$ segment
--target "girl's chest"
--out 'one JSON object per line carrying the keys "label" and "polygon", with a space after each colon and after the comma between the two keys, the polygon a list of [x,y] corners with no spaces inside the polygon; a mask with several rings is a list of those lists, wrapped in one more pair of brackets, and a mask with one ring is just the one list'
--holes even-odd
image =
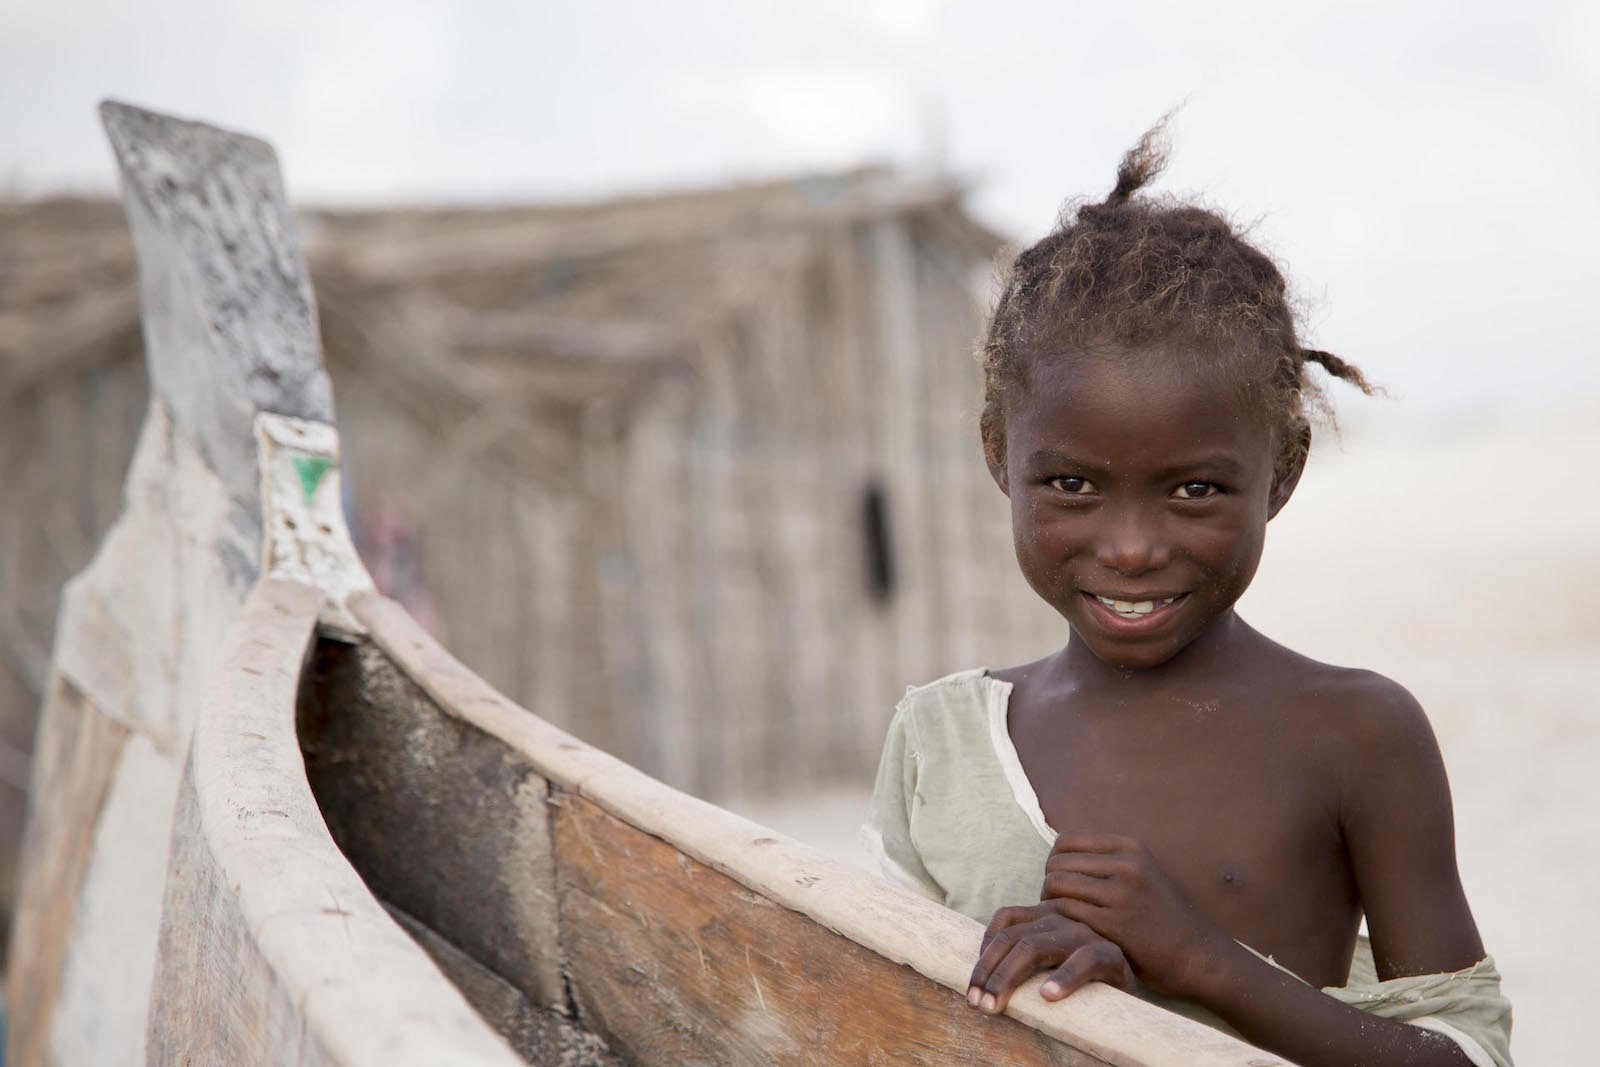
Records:
{"label": "girl's chest", "polygon": [[1048,825],[1058,830],[1085,829],[1124,835],[1140,840],[1191,899],[1219,919],[1250,916],[1260,906],[1289,897],[1333,901],[1347,897],[1345,867],[1334,799],[1326,775],[1286,732],[1207,730],[1205,721],[1121,729],[1057,720],[1049,731],[1012,737],[1019,759]]}

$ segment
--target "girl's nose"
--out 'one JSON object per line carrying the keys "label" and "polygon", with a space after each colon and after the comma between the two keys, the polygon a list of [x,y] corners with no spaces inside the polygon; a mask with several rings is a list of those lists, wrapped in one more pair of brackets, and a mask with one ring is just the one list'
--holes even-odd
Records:
{"label": "girl's nose", "polygon": [[1096,555],[1098,564],[1110,570],[1130,576],[1164,568],[1170,560],[1170,549],[1160,534],[1158,524],[1143,520],[1139,515],[1131,513],[1110,518],[1099,539]]}

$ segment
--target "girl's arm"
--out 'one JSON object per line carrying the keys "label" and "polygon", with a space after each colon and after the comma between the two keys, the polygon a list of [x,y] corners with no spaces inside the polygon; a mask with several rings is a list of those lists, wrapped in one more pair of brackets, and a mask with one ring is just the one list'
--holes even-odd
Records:
{"label": "girl's arm", "polygon": [[1472,1062],[1456,1042],[1433,1030],[1367,1014],[1330,997],[1230,940],[1215,956],[1212,971],[1183,995],[1217,1013],[1247,1040],[1307,1067],[1373,1064],[1388,1067],[1472,1067]]}
{"label": "girl's arm", "polygon": [[[1350,704],[1350,725],[1341,786],[1341,825],[1367,923],[1379,978],[1448,973],[1472,966],[1485,955],[1457,870],[1451,798],[1443,761],[1424,711],[1404,688],[1376,675],[1362,675]],[[1198,976],[1191,997],[1215,1011],[1250,1040],[1303,1063],[1469,1064],[1467,1056],[1451,1039],[1419,1027],[1372,1017],[1298,981],[1230,940]]]}
{"label": "girl's arm", "polygon": [[1406,689],[1377,675],[1365,675],[1363,698],[1354,701],[1341,792],[1340,822],[1368,928],[1379,978],[1449,972],[1472,965],[1486,954],[1458,874],[1451,796],[1443,761],[1425,713]]}
{"label": "girl's arm", "polygon": [[[1367,923],[1379,979],[1454,972],[1471,966],[1486,955],[1457,872],[1451,795],[1438,746],[1423,710],[1405,689],[1377,675],[1362,675],[1350,702],[1350,726],[1341,784],[1341,825]],[[1217,955],[1215,968],[1203,969],[1192,996],[1219,1014],[1249,1039],[1306,1063],[1469,1063],[1467,1056],[1453,1041],[1418,1027],[1375,1018],[1325,996],[1232,942]]]}

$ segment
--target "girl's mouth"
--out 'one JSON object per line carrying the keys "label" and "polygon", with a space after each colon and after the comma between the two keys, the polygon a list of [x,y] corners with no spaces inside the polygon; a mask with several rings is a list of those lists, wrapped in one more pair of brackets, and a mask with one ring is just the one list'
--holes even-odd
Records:
{"label": "girl's mouth", "polygon": [[1139,634],[1158,628],[1184,599],[1189,594],[1181,593],[1165,596],[1154,596],[1144,599],[1128,600],[1084,592],[1083,595],[1090,607],[1091,613],[1097,617],[1108,630],[1120,634]]}

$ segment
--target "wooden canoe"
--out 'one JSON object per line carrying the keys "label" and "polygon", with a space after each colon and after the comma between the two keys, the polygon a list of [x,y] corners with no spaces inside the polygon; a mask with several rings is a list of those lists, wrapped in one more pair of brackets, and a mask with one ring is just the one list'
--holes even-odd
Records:
{"label": "wooden canoe", "polygon": [[982,933],[978,924],[726,811],[671,789],[512,704],[445,652],[399,606],[375,593],[341,521],[338,443],[309,286],[271,148],[251,138],[113,103],[102,107],[140,260],[143,327],[153,395],[119,518],[92,564],[66,590],[36,757],[10,971],[11,1063],[181,1062],[242,1064],[821,1063],[1279,1064],[1282,1060],[1102,985],[1051,1006],[1025,988],[1001,1018],[970,1011],[961,994]]}

